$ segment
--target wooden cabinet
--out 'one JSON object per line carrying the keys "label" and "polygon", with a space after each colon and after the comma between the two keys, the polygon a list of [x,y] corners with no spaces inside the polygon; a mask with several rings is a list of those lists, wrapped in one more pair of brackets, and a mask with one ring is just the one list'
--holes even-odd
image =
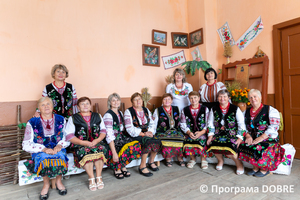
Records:
{"label": "wooden cabinet", "polygon": [[240,61],[236,61],[232,63],[224,64],[222,66],[222,82],[224,83],[226,82],[235,80],[235,69],[237,65],[246,64],[250,64],[249,81],[249,89],[257,89],[261,91],[262,95],[262,104],[267,104],[268,81],[268,79],[269,57],[268,59],[267,55],[266,57],[243,59]]}

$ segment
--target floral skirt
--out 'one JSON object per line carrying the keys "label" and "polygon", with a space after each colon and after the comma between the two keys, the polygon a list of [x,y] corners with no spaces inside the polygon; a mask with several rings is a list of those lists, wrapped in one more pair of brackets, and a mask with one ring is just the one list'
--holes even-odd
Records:
{"label": "floral skirt", "polygon": [[[239,159],[247,162],[263,170],[272,171],[276,170],[278,166],[280,163],[285,161],[284,155],[285,151],[285,149],[283,149],[279,143],[270,143],[268,147],[264,150],[263,150],[261,155],[259,159],[252,153],[239,152]],[[256,145],[252,145],[248,146],[250,152],[254,149],[253,148],[260,150],[261,150],[261,146],[262,145],[258,144]],[[241,144],[241,145],[246,146],[245,144]]]}
{"label": "floral skirt", "polygon": [[207,156],[207,151],[206,153],[207,147],[206,143],[207,139],[207,135],[206,134],[202,134],[198,139],[191,139],[187,134],[184,143],[183,151],[185,156],[203,156],[205,159]]}
{"label": "floral skirt", "polygon": [[225,131],[223,131],[218,134],[216,134],[214,135],[211,143],[207,150],[208,152],[211,151],[215,154],[233,155],[237,155],[237,145],[235,144],[238,138],[234,135],[232,136],[228,134],[227,135]]}
{"label": "floral skirt", "polygon": [[151,152],[156,152],[156,153],[160,151],[162,144],[160,140],[156,137],[151,137],[143,136],[145,137],[139,136],[138,137],[134,137],[131,139],[139,141],[140,145],[141,143],[142,150],[142,154],[147,154]]}
{"label": "floral skirt", "polygon": [[68,160],[67,156],[66,151],[67,150],[63,149],[61,151],[54,155],[50,155],[43,152],[37,153],[32,154],[32,159],[26,161],[24,164],[29,171],[30,173],[39,175],[43,177],[46,176],[53,178],[59,175],[62,175],[67,173],[68,167]]}
{"label": "floral skirt", "polygon": [[132,142],[125,144],[118,152],[118,148],[116,148],[119,158],[119,160],[118,162],[114,162],[113,159],[112,151],[110,150],[109,149],[109,153],[107,161],[107,166],[114,170],[115,171],[119,170],[125,167],[133,160],[140,158],[141,154],[141,146],[139,142],[137,141],[132,141]]}
{"label": "floral skirt", "polygon": [[162,148],[161,152],[163,157],[167,159],[171,159],[171,158],[180,156],[181,158],[183,155],[183,149],[182,151],[183,146],[184,136],[182,133],[182,132],[175,130],[169,130],[163,133],[156,133],[156,136],[161,140],[162,144]]}
{"label": "floral skirt", "polygon": [[97,144],[97,145],[93,147],[89,147],[78,145],[71,144],[71,148],[73,152],[75,166],[79,168],[84,167],[85,164],[90,162],[94,162],[98,160],[103,160],[105,164],[106,163],[106,159],[108,156],[108,145],[102,141]]}

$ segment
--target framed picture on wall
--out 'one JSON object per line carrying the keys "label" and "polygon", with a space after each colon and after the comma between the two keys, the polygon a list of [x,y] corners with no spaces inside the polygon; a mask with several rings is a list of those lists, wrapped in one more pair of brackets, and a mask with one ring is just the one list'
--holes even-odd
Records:
{"label": "framed picture on wall", "polygon": [[143,65],[150,66],[160,66],[160,48],[161,47],[152,45],[144,44],[142,46],[142,51]]}
{"label": "framed picture on wall", "polygon": [[189,48],[188,37],[188,33],[173,32],[171,33],[172,41],[172,48]]}
{"label": "framed picture on wall", "polygon": [[152,32],[152,44],[164,45],[165,47],[167,44],[167,32],[156,30],[153,29]]}
{"label": "framed picture on wall", "polygon": [[190,33],[189,34],[189,46],[192,47],[193,47],[197,45],[203,44],[203,28],[201,28],[199,29],[194,31]]}

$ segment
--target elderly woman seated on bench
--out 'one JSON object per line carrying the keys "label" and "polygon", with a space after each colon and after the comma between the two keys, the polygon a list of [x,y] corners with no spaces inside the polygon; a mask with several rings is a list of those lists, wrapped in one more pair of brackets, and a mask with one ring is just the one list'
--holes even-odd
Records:
{"label": "elderly woman seated on bench", "polygon": [[40,195],[40,199],[48,199],[49,193],[50,181],[49,183],[50,178],[56,177],[56,181],[57,189],[60,195],[66,195],[67,191],[61,180],[62,179],[62,175],[67,173],[67,166],[68,160],[65,148],[71,144],[65,140],[65,135],[64,130],[66,121],[63,117],[59,115],[53,114],[53,104],[52,100],[48,97],[42,97],[38,102],[38,107],[40,111],[40,117],[34,117],[29,120],[27,124],[22,145],[24,151],[31,153],[32,158],[24,163],[27,168],[31,173],[35,173],[42,176],[44,184]]}

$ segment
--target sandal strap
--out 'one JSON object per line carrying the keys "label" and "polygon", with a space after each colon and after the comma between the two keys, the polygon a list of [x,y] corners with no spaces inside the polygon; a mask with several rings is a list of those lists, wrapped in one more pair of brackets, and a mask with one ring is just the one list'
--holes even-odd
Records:
{"label": "sandal strap", "polygon": [[148,167],[143,167],[145,168],[140,168],[141,172],[142,171]]}

